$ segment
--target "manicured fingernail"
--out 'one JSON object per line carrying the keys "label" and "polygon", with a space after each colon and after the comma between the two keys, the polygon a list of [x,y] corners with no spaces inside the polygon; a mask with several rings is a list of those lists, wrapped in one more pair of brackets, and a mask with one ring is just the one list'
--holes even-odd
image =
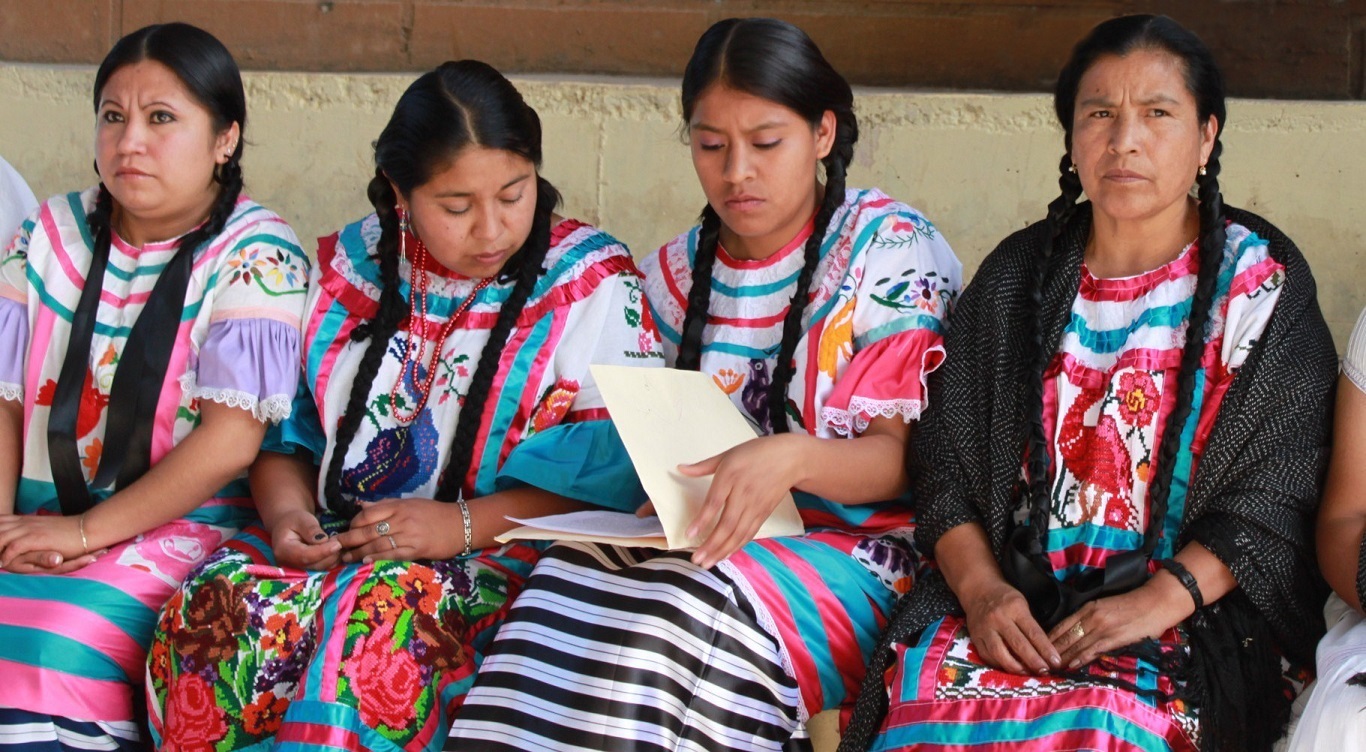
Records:
{"label": "manicured fingernail", "polygon": [[371,556],[367,556],[363,558],[362,563],[364,564],[368,564],[372,563],[373,559]]}
{"label": "manicured fingernail", "polygon": [[1068,665],[1068,670],[1071,671],[1076,669],[1080,664],[1080,660],[1072,660]]}
{"label": "manicured fingernail", "polygon": [[1057,667],[1061,663],[1061,659],[1059,655],[1055,652],[1049,655],[1049,662],[1051,666]]}
{"label": "manicured fingernail", "polygon": [[313,541],[319,541],[323,540],[327,537],[325,533],[321,532],[318,532],[313,535]]}
{"label": "manicured fingernail", "polygon": [[351,554],[345,553],[341,557],[344,562],[351,562],[353,558]]}

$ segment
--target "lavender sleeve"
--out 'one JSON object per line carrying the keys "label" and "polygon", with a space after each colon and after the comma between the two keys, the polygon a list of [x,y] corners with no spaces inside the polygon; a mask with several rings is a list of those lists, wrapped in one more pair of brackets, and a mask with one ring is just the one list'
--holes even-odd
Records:
{"label": "lavender sleeve", "polygon": [[186,376],[193,381],[185,387],[192,397],[250,410],[259,420],[277,422],[288,417],[301,370],[300,333],[296,327],[276,320],[255,318],[221,320],[212,324],[200,350],[197,364]]}
{"label": "lavender sleeve", "polygon": [[29,335],[28,313],[25,306],[9,298],[0,298],[0,400],[19,401],[23,399],[23,370],[26,358]]}

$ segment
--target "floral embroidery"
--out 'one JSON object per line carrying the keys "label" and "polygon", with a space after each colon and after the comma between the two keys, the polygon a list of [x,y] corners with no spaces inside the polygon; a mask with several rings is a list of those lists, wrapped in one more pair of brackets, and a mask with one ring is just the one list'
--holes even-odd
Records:
{"label": "floral embroidery", "polygon": [[417,665],[409,651],[392,649],[394,624],[385,621],[374,633],[358,638],[354,650],[343,662],[343,675],[349,680],[351,693],[357,698],[362,722],[372,727],[383,725],[391,729],[403,729],[414,717],[414,704],[423,688]]}
{"label": "floral embroidery", "polygon": [[1120,417],[1131,426],[1148,426],[1160,406],[1161,396],[1151,375],[1144,371],[1125,371],[1120,378]]}
{"label": "floral embroidery", "polygon": [[276,696],[274,692],[266,692],[243,708],[243,727],[248,733],[258,736],[274,734],[282,724],[284,714],[289,704],[288,698]]}
{"label": "floral embroidery", "polygon": [[278,247],[263,249],[259,246],[253,246],[238,251],[226,261],[226,272],[229,276],[229,283],[249,285],[254,281],[260,290],[272,296],[305,293],[303,283],[307,278],[307,269],[298,263],[293,255]]}
{"label": "floral embroidery", "polygon": [[851,296],[840,309],[830,318],[820,339],[817,358],[819,370],[833,380],[837,378],[840,365],[849,361],[853,356],[855,299]]}
{"label": "floral embroidery", "polygon": [[169,699],[166,711],[166,734],[177,741],[179,749],[188,752],[211,751],[215,749],[215,743],[224,738],[228,730],[223,711],[216,704],[212,686],[199,676],[191,674],[176,683]]}
{"label": "floral embroidery", "polygon": [[732,394],[742,386],[745,377],[732,369],[726,368],[722,368],[712,376],[714,383],[728,395]]}
{"label": "floral embroidery", "polygon": [[528,435],[545,430],[561,423],[569,412],[580,389],[579,381],[572,379],[561,379],[546,390],[532,416]]}

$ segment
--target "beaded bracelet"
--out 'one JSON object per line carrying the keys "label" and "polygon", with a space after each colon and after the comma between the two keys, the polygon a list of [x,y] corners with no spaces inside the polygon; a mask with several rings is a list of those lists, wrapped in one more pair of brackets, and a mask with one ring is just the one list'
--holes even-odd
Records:
{"label": "beaded bracelet", "polygon": [[1160,562],[1161,566],[1178,579],[1192,597],[1197,611],[1204,606],[1204,600],[1197,581],[1193,574],[1182,564],[1174,559],[1167,559]]}
{"label": "beaded bracelet", "polygon": [[463,527],[464,547],[461,556],[467,556],[472,552],[473,532],[471,515],[466,501],[462,498],[456,500],[462,516]]}

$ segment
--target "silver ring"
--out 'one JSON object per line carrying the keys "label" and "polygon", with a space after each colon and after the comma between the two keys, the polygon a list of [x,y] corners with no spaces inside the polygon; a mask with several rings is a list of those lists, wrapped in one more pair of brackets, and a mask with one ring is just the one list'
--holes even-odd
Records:
{"label": "silver ring", "polygon": [[390,534],[391,526],[387,521],[381,521],[375,525],[375,530],[378,535],[383,536]]}
{"label": "silver ring", "polygon": [[391,548],[396,550],[398,547],[393,536],[390,535],[385,537],[391,545]]}

